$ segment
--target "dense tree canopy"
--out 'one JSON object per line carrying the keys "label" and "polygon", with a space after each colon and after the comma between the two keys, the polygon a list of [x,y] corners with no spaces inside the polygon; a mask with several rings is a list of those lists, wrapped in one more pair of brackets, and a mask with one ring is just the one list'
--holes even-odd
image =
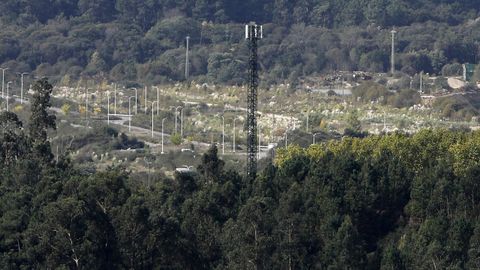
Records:
{"label": "dense tree canopy", "polygon": [[399,26],[431,20],[454,24],[462,22],[466,18],[473,18],[480,7],[478,1],[460,1],[456,0],[442,1],[429,0],[415,1],[404,0],[400,1],[376,0],[343,0],[339,1],[323,0],[307,0],[297,1],[275,0],[251,1],[204,0],[198,1],[178,0],[174,1],[160,0],[139,1],[123,0],[110,1],[106,0],[95,1],[89,0],[32,0],[19,2],[12,0],[6,0],[1,3],[2,16],[6,20],[18,20],[27,24],[37,21],[43,23],[60,15],[67,17],[85,16],[95,21],[106,22],[118,19],[131,21],[145,29],[151,27],[160,18],[167,16],[173,12],[182,13],[201,21],[228,22],[237,22],[241,23],[252,20],[262,23],[273,22],[283,25],[287,25],[299,22],[327,27],[350,25],[362,23],[373,23],[384,26],[393,25]]}
{"label": "dense tree canopy", "polygon": [[91,173],[81,172],[65,158],[53,160],[47,138],[43,136],[45,130],[54,127],[51,116],[47,111],[51,85],[44,79],[36,84],[35,103],[27,130],[22,129],[23,124],[13,112],[0,113],[0,124],[3,128],[0,137],[0,252],[0,269],[68,268],[72,269],[238,269],[476,269],[479,265],[480,214],[479,210],[480,194],[480,133],[442,130],[426,130],[414,135],[394,134],[357,139],[349,138],[303,149],[297,146],[279,150],[274,161],[252,182],[246,181],[239,172],[226,170],[214,146],[204,156],[195,174],[177,173],[173,179],[164,178],[154,183],[136,181],[120,167]]}
{"label": "dense tree canopy", "polygon": [[215,0],[190,1],[153,0],[143,1],[121,0],[31,0],[25,1],[5,0],[0,3],[0,64],[19,72],[29,72],[59,80],[63,77],[76,79],[83,76],[128,82],[163,83],[183,80],[185,36],[190,35],[191,49],[190,74],[196,81],[235,84],[244,83],[247,48],[243,38],[243,24],[254,20],[265,25],[265,38],[260,44],[260,57],[264,84],[295,80],[299,77],[338,70],[361,70],[379,72],[389,71],[390,29],[396,26],[398,31],[397,50],[399,54],[397,68],[410,75],[421,71],[440,74],[446,63],[478,63],[480,35],[477,18],[480,7],[478,1],[442,1],[424,0],[420,1],[358,0],[309,0],[295,1],[277,0],[249,1]]}

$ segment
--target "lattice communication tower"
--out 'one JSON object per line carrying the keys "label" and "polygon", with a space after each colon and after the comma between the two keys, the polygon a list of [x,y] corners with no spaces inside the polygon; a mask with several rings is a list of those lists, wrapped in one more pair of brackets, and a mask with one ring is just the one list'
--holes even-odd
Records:
{"label": "lattice communication tower", "polygon": [[257,170],[257,122],[256,117],[258,98],[257,99],[258,80],[259,82],[258,74],[257,41],[263,38],[263,27],[252,22],[252,23],[245,25],[245,37],[248,41],[250,50],[249,63],[248,93],[247,96],[247,123],[248,127],[247,136],[247,175],[250,180],[254,180],[256,176]]}

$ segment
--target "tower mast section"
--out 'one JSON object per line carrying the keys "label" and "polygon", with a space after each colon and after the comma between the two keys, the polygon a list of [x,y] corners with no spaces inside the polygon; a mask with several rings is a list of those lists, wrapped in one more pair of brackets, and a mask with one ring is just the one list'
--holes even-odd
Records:
{"label": "tower mast section", "polygon": [[247,176],[250,181],[256,179],[257,167],[257,121],[256,117],[258,101],[258,86],[259,82],[258,73],[258,65],[257,52],[258,40],[263,39],[263,27],[253,22],[245,26],[245,38],[248,40],[250,52],[249,61],[247,104],[247,128],[248,126],[247,135]]}

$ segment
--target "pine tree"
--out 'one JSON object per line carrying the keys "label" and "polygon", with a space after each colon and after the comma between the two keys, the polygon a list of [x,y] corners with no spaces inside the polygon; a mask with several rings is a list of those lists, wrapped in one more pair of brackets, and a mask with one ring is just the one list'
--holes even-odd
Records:
{"label": "pine tree", "polygon": [[203,178],[204,182],[208,183],[215,182],[221,179],[221,176],[224,165],[224,161],[219,159],[217,153],[219,152],[215,144],[202,156],[202,163],[198,166],[197,170]]}
{"label": "pine tree", "polygon": [[33,148],[36,158],[44,162],[50,162],[53,158],[51,151],[50,143],[47,140],[47,132],[49,128],[56,129],[56,125],[55,121],[56,119],[55,115],[50,115],[48,110],[51,106],[50,97],[53,87],[45,77],[34,84],[33,88],[34,92],[31,107],[31,111],[29,131],[30,140],[33,142]]}
{"label": "pine tree", "polygon": [[352,223],[350,216],[346,215],[340,227],[337,232],[336,238],[335,249],[335,253],[336,257],[334,262],[329,269],[363,269],[366,259],[362,243],[359,235],[355,227]]}
{"label": "pine tree", "polygon": [[384,270],[401,270],[405,269],[404,262],[403,264],[402,258],[398,249],[392,244],[387,247],[387,248],[384,252],[382,258],[381,265],[381,269]]}
{"label": "pine tree", "polygon": [[0,114],[0,162],[6,165],[12,164],[14,162],[21,156],[27,152],[28,148],[26,138],[22,129],[22,123],[19,119],[17,115],[11,112],[4,112]]}
{"label": "pine tree", "polygon": [[480,269],[480,218],[476,223],[475,225],[474,232],[473,236],[470,238],[470,242],[468,252],[468,259],[467,264],[466,264],[468,269]]}

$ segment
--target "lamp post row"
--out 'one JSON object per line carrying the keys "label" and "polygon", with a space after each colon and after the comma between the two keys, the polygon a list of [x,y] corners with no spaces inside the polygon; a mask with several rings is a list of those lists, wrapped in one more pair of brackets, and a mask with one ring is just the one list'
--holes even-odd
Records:
{"label": "lamp post row", "polygon": [[[180,108],[180,133],[183,138],[184,109],[181,105],[175,108],[175,133],[178,133],[178,111]],[[152,139],[154,136],[154,108],[156,103],[157,115],[159,115],[159,95],[160,89],[156,86],[151,88],[156,89],[157,101],[153,101],[151,113],[152,114],[151,133]],[[138,113],[138,88],[130,88],[135,90],[135,96],[130,96],[128,100],[129,102],[129,131],[131,131],[131,100],[135,97],[135,113]],[[236,121],[239,119],[235,117],[233,121],[233,135],[232,152],[236,153]],[[222,114],[222,153],[225,154],[225,119]],[[88,91],[92,88],[86,88],[85,97],[85,103],[86,110],[85,115],[87,121],[88,119],[89,98]],[[2,97],[5,97],[5,72],[9,68],[0,68],[2,71]],[[30,73],[18,73],[21,77],[21,97],[20,95],[21,102],[23,105],[24,80],[24,76]],[[107,91],[107,123],[110,124],[110,91]],[[117,85],[114,83],[114,113],[117,114]],[[10,86],[13,82],[9,81],[6,85],[6,93],[7,99],[6,106],[7,112],[9,109],[9,101],[8,101]],[[145,87],[144,95],[145,103],[145,113],[147,113],[148,104],[147,87]],[[163,153],[164,129],[164,123],[167,118],[162,118],[162,151]],[[312,143],[315,144],[315,140],[318,133],[312,134]],[[287,146],[287,134],[285,134],[285,142]],[[308,119],[307,121],[307,130],[308,128]]]}
{"label": "lamp post row", "polygon": [[[6,98],[6,109],[8,112],[9,108],[9,99],[8,101],[9,96],[10,84],[14,83],[11,81],[8,81],[5,88],[5,74],[8,69],[9,71],[9,68],[0,68],[2,72],[2,77],[1,96],[2,98]],[[20,91],[21,91],[20,96],[20,103],[23,104],[24,100],[24,76],[30,74],[26,72],[21,72],[23,73],[16,73],[20,76],[21,80],[21,84]]]}
{"label": "lamp post row", "polygon": [[[2,72],[2,98],[5,98],[5,91],[6,89],[6,109],[9,110],[9,100],[8,100],[11,81],[7,82],[5,89],[5,73],[10,68],[0,68]],[[175,108],[175,133],[178,133],[178,109],[180,109],[180,133],[183,138],[183,131],[184,109],[181,105]],[[154,123],[153,119],[154,113],[154,106],[156,103],[157,115],[159,115],[159,110],[160,96],[158,87],[153,87],[151,88],[156,89],[157,101],[152,102],[152,115],[151,134],[153,139],[154,133]],[[130,89],[135,90],[135,96],[129,97],[129,131],[131,131],[131,102],[132,98],[135,98],[135,114],[138,114],[138,89],[134,87]],[[30,73],[23,72],[18,74],[21,78],[21,86],[20,101],[23,105],[24,97],[24,76]],[[222,153],[225,154],[225,119],[222,114]],[[236,152],[236,122],[237,118],[234,118],[233,123],[233,135],[232,152]],[[88,119],[89,98],[88,91],[92,88],[86,88],[85,97],[85,117],[87,121]],[[107,97],[108,101],[107,108],[107,123],[110,124],[110,91],[107,91]],[[114,83],[114,114],[117,114],[117,85]],[[145,85],[144,92],[144,96],[145,102],[144,107],[145,113],[147,113],[148,103],[147,88]],[[164,122],[166,118],[162,119],[162,153],[163,151],[163,136]],[[315,144],[315,137],[318,133],[312,134],[313,140],[313,144]],[[308,113],[307,115],[307,133],[308,129]],[[285,137],[287,145],[287,133]]]}
{"label": "lamp post row", "polygon": [[[156,104],[157,114],[159,116],[160,90],[158,87],[151,87],[156,90],[157,97],[157,101],[151,102],[152,106],[151,113],[151,137],[154,138],[154,111]],[[135,95],[128,97],[128,104],[129,132],[131,132],[132,104],[132,99],[136,98],[135,99],[135,104],[138,100],[138,92],[137,88],[129,88],[135,90]],[[175,134],[178,130],[177,123],[178,113],[178,109],[181,109],[181,117],[180,128],[182,138],[183,136],[183,129],[184,109],[181,105],[175,108]],[[110,91],[107,91],[107,124],[110,125]],[[114,84],[114,114],[117,115],[117,86],[118,85]],[[161,153],[164,154],[164,126],[166,118],[162,118],[162,133],[161,131],[162,138],[162,149]],[[88,90],[92,88],[87,88],[85,93],[86,119],[88,119],[88,101],[89,103],[88,94]],[[148,103],[147,92],[147,88],[145,87],[144,95],[145,103],[145,113],[147,113]],[[135,105],[135,113],[137,113],[138,104]]]}

